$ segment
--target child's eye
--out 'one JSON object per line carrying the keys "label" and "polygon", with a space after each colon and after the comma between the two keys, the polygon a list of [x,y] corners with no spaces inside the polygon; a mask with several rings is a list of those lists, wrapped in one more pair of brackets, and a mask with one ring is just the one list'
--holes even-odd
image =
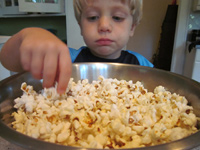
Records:
{"label": "child's eye", "polygon": [[100,18],[97,16],[92,16],[87,18],[89,21],[95,21]]}
{"label": "child's eye", "polygon": [[114,18],[112,19],[118,22],[120,22],[124,20],[124,18],[122,17],[116,16],[111,17]]}

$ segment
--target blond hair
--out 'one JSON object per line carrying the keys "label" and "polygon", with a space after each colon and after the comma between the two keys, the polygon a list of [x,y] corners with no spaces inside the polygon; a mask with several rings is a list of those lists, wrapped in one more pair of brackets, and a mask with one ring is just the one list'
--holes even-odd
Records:
{"label": "blond hair", "polygon": [[[137,25],[140,21],[142,17],[142,12],[143,0],[121,0],[122,3],[128,3],[128,4],[130,8],[131,13],[133,18],[133,24],[136,24]],[[80,23],[82,10],[83,8],[82,9],[82,4],[81,2],[85,1],[87,4],[87,0],[73,0],[74,10],[76,19],[78,23]]]}

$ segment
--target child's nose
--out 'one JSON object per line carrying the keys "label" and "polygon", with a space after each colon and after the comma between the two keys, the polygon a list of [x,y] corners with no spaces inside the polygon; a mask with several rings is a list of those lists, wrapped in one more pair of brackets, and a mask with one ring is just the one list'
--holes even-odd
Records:
{"label": "child's nose", "polygon": [[112,28],[111,22],[109,18],[107,17],[101,17],[99,20],[99,29],[98,27],[99,32],[111,32]]}

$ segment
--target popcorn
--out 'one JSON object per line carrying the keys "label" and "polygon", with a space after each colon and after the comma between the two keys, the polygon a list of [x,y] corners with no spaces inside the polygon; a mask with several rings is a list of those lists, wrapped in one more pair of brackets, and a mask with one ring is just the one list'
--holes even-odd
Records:
{"label": "popcorn", "polygon": [[38,94],[34,91],[32,86],[22,83],[21,88],[23,92],[22,96],[15,99],[14,107],[18,110],[12,114],[16,120],[12,124],[17,131],[35,138],[54,143],[71,146],[76,146],[88,148],[103,148],[107,149],[114,148],[130,148],[150,146],[174,141],[190,135],[198,131],[196,127],[197,122],[197,118],[193,112],[193,108],[187,105],[188,102],[186,98],[175,93],[171,93],[162,86],[155,87],[154,91],[150,92],[146,89],[144,87],[142,83],[138,81],[134,83],[131,81],[119,80],[110,78],[106,80],[103,76],[99,76],[98,80],[91,83],[86,79],[74,82],[72,77],[70,80],[65,94],[60,95],[56,91],[57,86],[43,89]]}

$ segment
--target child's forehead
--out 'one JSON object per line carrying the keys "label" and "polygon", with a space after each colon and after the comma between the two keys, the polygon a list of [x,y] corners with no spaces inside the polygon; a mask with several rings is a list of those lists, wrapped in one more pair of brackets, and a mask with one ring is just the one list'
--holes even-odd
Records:
{"label": "child's forehead", "polygon": [[85,0],[81,1],[82,5],[86,7],[91,6],[102,3],[104,3],[104,1],[108,2],[109,1],[109,4],[112,5],[113,4],[114,5],[119,4],[128,5],[130,1],[128,0],[127,0]]}

